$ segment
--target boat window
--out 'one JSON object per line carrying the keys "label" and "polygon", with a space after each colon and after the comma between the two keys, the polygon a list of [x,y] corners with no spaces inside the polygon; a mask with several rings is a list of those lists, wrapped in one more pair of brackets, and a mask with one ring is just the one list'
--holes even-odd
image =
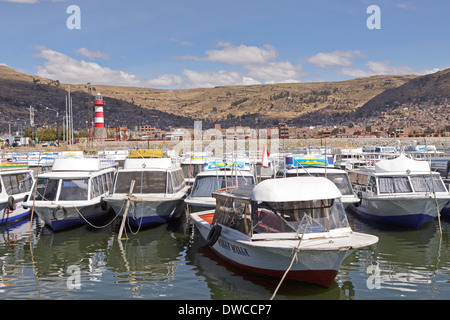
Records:
{"label": "boat window", "polygon": [[88,190],[88,179],[77,179],[67,180],[63,179],[59,199],[61,201],[70,201],[87,200]]}
{"label": "boat window", "polygon": [[192,190],[191,197],[211,197],[213,192],[223,188],[236,186],[237,185],[253,185],[254,181],[253,176],[247,176],[245,177],[241,176],[235,177],[227,176],[225,180],[225,176],[203,176],[201,177],[197,176],[197,177]]}
{"label": "boat window", "polygon": [[428,175],[425,175],[421,176],[411,176],[410,178],[413,185],[415,191],[418,192],[445,192],[447,191],[442,181],[439,176],[435,175],[433,175],[433,180],[430,179],[432,178]]}
{"label": "boat window", "polygon": [[99,185],[99,181],[98,177],[94,177],[92,180],[93,198],[97,197],[101,195],[101,193]]}
{"label": "boat window", "polygon": [[412,192],[412,188],[410,183],[408,177],[378,177],[379,191],[381,193],[408,193]]}
{"label": "boat window", "polygon": [[112,186],[113,182],[112,177],[112,172],[107,172],[109,173],[106,173],[107,182],[108,186],[108,190],[112,190]]}
{"label": "boat window", "polygon": [[115,193],[128,193],[130,189],[131,181],[135,179],[135,184],[134,188],[133,193],[166,193],[166,171],[140,171],[138,172],[119,172],[117,175]]}
{"label": "boat window", "polygon": [[217,199],[216,211],[214,217],[213,223],[219,223],[230,228],[237,230],[244,234],[251,235],[251,224],[250,220],[251,212],[251,208],[250,203],[247,203],[236,200],[232,200],[228,198],[227,200],[221,199]]}
{"label": "boat window", "polygon": [[106,176],[106,174],[102,174],[101,177],[103,188],[103,193],[107,193],[109,190],[108,184]]}
{"label": "boat window", "polygon": [[59,183],[59,179],[57,179],[39,178],[36,183],[36,197],[34,194],[34,190],[31,195],[30,200],[35,199],[35,200],[50,201],[55,201]]}
{"label": "boat window", "polygon": [[31,190],[32,184],[33,182],[31,174],[28,172],[21,173],[11,174],[6,175],[2,175],[3,182],[5,186],[7,195],[10,195],[28,192]]}
{"label": "boat window", "polygon": [[183,171],[180,169],[171,173],[173,189],[174,194],[175,193],[182,189],[185,185],[184,177],[183,175]]}
{"label": "boat window", "polygon": [[[341,172],[343,173],[328,173],[326,174],[326,178],[333,182],[338,188],[343,195],[353,195],[352,185],[351,187],[350,181],[346,172]],[[303,172],[299,171],[298,175],[295,173],[289,173],[288,172],[287,177],[299,176],[308,176],[321,177],[325,177],[325,172],[313,172],[307,173],[302,170]]]}
{"label": "boat window", "polygon": [[204,165],[196,163],[197,164],[190,164],[182,163],[181,166],[184,176],[184,177],[189,178],[195,178],[199,172],[201,172]]}
{"label": "boat window", "polygon": [[[260,222],[254,221],[254,232],[256,227],[261,228],[265,225],[278,231],[265,231],[268,232],[293,232],[286,229],[285,225],[282,224],[274,218],[277,216],[289,225],[289,229],[299,233],[326,232],[338,228],[345,228],[349,226],[345,210],[340,199],[326,199],[322,200],[283,202],[264,202],[258,206],[258,220],[263,220]],[[264,231],[257,230],[259,233]]]}
{"label": "boat window", "polygon": [[359,173],[349,172],[348,175],[351,182],[356,184],[363,185],[368,185],[369,178],[368,175]]}
{"label": "boat window", "polygon": [[283,219],[280,215],[276,213],[276,210],[269,205],[263,203],[258,205],[257,212],[253,214],[252,221],[252,225],[253,233],[270,233],[293,232],[297,231],[291,227],[287,221]]}

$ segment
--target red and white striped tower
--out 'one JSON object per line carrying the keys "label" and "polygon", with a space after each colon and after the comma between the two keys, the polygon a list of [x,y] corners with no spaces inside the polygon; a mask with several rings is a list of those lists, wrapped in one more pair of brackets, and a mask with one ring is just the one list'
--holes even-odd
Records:
{"label": "red and white striped tower", "polygon": [[94,121],[95,125],[94,130],[94,138],[107,138],[106,129],[104,125],[104,113],[103,106],[104,108],[104,103],[102,95],[99,92],[95,97],[94,108],[95,106],[95,117]]}

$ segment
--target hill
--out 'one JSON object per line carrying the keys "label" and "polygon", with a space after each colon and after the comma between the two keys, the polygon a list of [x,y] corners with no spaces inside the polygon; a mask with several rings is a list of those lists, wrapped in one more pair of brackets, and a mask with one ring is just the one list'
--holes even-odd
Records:
{"label": "hill", "polygon": [[[73,101],[74,114],[76,118],[74,125],[76,129],[86,128],[86,122],[93,113],[92,94],[103,93],[106,102],[105,121],[108,127],[126,126],[130,127],[147,124],[163,128],[174,126],[193,127],[193,120],[203,120],[204,129],[220,122],[224,127],[232,125],[249,125],[253,127],[275,125],[282,120],[301,125],[307,125],[327,122],[342,123],[350,118],[355,121],[384,109],[388,102],[421,100],[449,94],[450,70],[445,70],[434,74],[424,76],[408,75],[388,75],[360,78],[346,81],[330,82],[275,84],[173,90],[99,85],[91,84],[91,95],[87,84],[70,85]],[[23,74],[5,66],[0,66],[0,106],[2,114],[0,121],[0,130],[5,131],[9,123],[15,126],[29,122],[29,109],[30,104],[37,109],[35,120],[36,124],[55,123],[55,112],[45,108],[57,109],[62,116],[65,112],[65,97],[69,85],[32,75]]]}

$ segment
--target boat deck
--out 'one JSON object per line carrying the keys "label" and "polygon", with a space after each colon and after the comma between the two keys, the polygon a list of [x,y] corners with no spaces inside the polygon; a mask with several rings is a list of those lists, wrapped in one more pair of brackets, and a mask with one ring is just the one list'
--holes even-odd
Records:
{"label": "boat deck", "polygon": [[207,214],[204,214],[200,216],[204,221],[205,221],[210,224],[212,224],[214,215],[214,212],[211,213]]}

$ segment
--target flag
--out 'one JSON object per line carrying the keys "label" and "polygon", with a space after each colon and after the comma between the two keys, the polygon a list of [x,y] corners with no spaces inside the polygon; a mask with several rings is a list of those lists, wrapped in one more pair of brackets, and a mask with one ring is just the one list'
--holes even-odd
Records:
{"label": "flag", "polygon": [[263,150],[262,159],[261,163],[262,167],[267,168],[269,167],[268,158],[270,155],[270,154],[267,150],[265,146],[263,146]]}

